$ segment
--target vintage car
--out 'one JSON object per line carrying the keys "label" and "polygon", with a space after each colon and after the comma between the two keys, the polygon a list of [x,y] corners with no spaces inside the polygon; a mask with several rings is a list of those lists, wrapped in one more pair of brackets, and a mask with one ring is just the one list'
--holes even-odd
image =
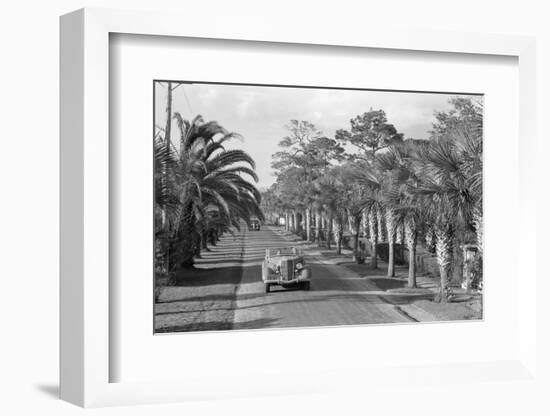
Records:
{"label": "vintage car", "polygon": [[251,219],[249,226],[249,230],[251,231],[253,230],[260,231],[260,224],[259,220],[257,220],[253,219],[252,221]]}
{"label": "vintage car", "polygon": [[268,294],[272,285],[277,285],[284,287],[301,287],[305,290],[310,290],[311,269],[305,265],[303,250],[298,247],[283,247],[285,248],[266,249],[265,259],[262,264],[262,279],[265,285],[265,290]]}

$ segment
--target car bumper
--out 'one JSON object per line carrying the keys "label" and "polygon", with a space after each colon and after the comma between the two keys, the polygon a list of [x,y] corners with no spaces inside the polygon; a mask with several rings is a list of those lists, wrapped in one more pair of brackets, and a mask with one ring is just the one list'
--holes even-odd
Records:
{"label": "car bumper", "polygon": [[300,277],[301,278],[290,279],[292,280],[274,279],[267,279],[262,281],[265,283],[283,285],[289,285],[304,282],[308,282],[312,279],[308,278],[304,278]]}

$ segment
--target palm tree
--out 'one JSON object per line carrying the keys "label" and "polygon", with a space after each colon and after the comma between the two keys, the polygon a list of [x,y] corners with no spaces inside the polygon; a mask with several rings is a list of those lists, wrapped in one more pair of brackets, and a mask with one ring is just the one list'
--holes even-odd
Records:
{"label": "palm tree", "polygon": [[435,253],[435,233],[434,226],[432,223],[428,223],[425,225],[425,229],[424,238],[425,246],[430,253]]}
{"label": "palm tree", "polygon": [[405,238],[409,254],[408,286],[410,288],[416,288],[416,251],[418,231],[418,225],[415,216],[410,214],[405,216],[404,225],[405,223]]}
{"label": "palm tree", "polygon": [[368,212],[368,221],[370,241],[372,246],[371,266],[374,270],[378,267],[377,254],[377,245],[381,239],[381,235],[383,228],[383,218],[385,214],[385,200],[383,190],[382,178],[379,172],[372,167],[368,162],[361,161],[354,165],[353,169],[348,172],[347,183],[358,183],[362,191],[356,195],[355,205],[359,212],[359,208]]}
{"label": "palm tree", "polygon": [[408,288],[416,288],[416,253],[419,233],[424,227],[428,220],[430,213],[424,204],[423,198],[419,195],[415,193],[415,187],[412,191],[408,191],[404,198],[406,202],[399,208],[397,212],[404,226],[404,239],[409,253],[408,282]]}
{"label": "palm tree", "polygon": [[386,231],[387,229],[388,250],[389,254],[388,259],[388,277],[395,277],[395,253],[396,233],[399,222],[399,217],[397,211],[403,203],[403,195],[400,189],[405,186],[407,181],[411,178],[412,172],[410,166],[411,161],[407,158],[408,154],[400,145],[390,145],[385,153],[378,155],[376,162],[376,168],[378,172],[378,181],[382,190],[384,200]]}
{"label": "palm tree", "polygon": [[157,272],[164,273],[169,270],[170,261],[169,256],[169,243],[172,235],[177,227],[181,212],[181,208],[177,188],[177,179],[175,173],[177,171],[178,161],[171,150],[165,144],[164,140],[157,136],[154,141],[154,146],[155,192],[155,204],[154,208],[155,218],[155,261]]}
{"label": "palm tree", "polygon": [[[408,144],[398,143],[388,147],[387,151],[378,155],[374,166],[365,171],[370,172],[369,177],[363,179],[363,183],[368,184],[376,196],[371,202],[376,209],[372,209],[371,230],[380,235],[380,225],[384,222],[387,235],[388,247],[388,277],[395,277],[395,246],[396,242],[403,244],[403,240],[406,239],[409,252],[409,286],[416,287],[416,248],[418,233],[418,228],[423,222],[423,212],[419,203],[421,199],[410,191],[418,187],[419,180],[416,173],[415,156],[419,150],[418,146]],[[375,216],[378,217],[377,230],[375,230]],[[372,235],[375,241],[378,236]]]}
{"label": "palm tree", "polygon": [[405,228],[404,219],[399,217],[396,226],[396,244],[401,245],[403,245],[405,241]]}
{"label": "palm tree", "polygon": [[387,232],[388,248],[388,266],[387,277],[395,277],[395,238],[396,228],[395,213],[393,207],[386,207],[385,217],[386,223]]}
{"label": "palm tree", "polygon": [[377,205],[376,210],[377,210],[376,215],[377,222],[378,236],[380,242],[386,242],[387,240],[387,230],[385,220],[385,211],[383,203],[381,203]]}
{"label": "palm tree", "polygon": [[390,223],[396,227],[396,235],[397,243],[401,244],[406,243],[409,254],[408,287],[412,288],[416,287],[416,250],[419,231],[423,228],[428,220],[430,213],[426,206],[424,199],[417,191],[420,185],[419,172],[422,172],[422,168],[418,166],[418,153],[425,146],[424,142],[419,143],[415,142],[394,145],[389,153],[381,157],[379,162],[382,167],[392,172],[391,179],[388,183],[392,186],[385,193],[385,204],[393,213]]}
{"label": "palm tree", "polygon": [[481,189],[478,184],[476,171],[469,159],[476,156],[470,153],[469,145],[445,138],[432,140],[429,146],[422,151],[420,158],[426,167],[426,174],[422,179],[422,183],[418,191],[421,194],[430,198],[431,210],[434,216],[436,244],[436,252],[441,275],[440,292],[440,301],[447,302],[449,293],[449,280],[454,249],[457,232],[466,233],[475,231],[474,214],[481,201]]}
{"label": "palm tree", "polygon": [[369,201],[367,207],[369,213],[368,218],[369,231],[371,244],[372,248],[371,266],[374,270],[378,268],[377,257],[377,248],[379,235],[378,220],[377,214],[379,210],[378,203],[372,198],[370,203]]}
{"label": "palm tree", "polygon": [[[183,119],[178,112],[174,116],[177,122],[180,133],[179,153],[173,149],[167,149],[165,155],[158,151],[155,156],[165,166],[169,166],[168,181],[170,200],[175,207],[171,224],[171,232],[167,252],[170,259],[170,269],[176,269],[191,266],[195,255],[199,254],[207,234],[214,228],[218,230],[223,229],[222,224],[239,229],[241,219],[248,223],[253,216],[263,219],[263,215],[259,207],[260,195],[254,184],[246,179],[244,175],[257,182],[254,160],[243,150],[225,150],[224,143],[238,136],[227,131],[216,122],[206,122],[199,116],[190,122]],[[166,199],[164,190],[161,185],[159,196],[161,204]],[[165,159],[171,162],[167,165]]]}
{"label": "palm tree", "polygon": [[343,191],[342,195],[344,199],[345,209],[350,221],[350,226],[354,241],[354,251],[353,255],[355,261],[359,261],[359,233],[364,210],[367,208],[368,202],[367,191],[358,178],[360,177],[360,172],[364,167],[364,163],[359,163],[350,162],[334,168],[331,174],[336,177],[339,186]]}
{"label": "palm tree", "polygon": [[360,184],[352,184],[352,192],[349,196],[348,203],[348,214],[351,219],[352,228],[351,229],[354,243],[353,246],[354,247],[353,256],[355,261],[359,261],[360,256],[359,243],[359,236],[361,223],[366,204],[366,200],[363,188],[358,185]]}
{"label": "palm tree", "polygon": [[317,202],[318,206],[322,207],[323,211],[327,214],[327,249],[331,248],[331,236],[333,233],[336,241],[336,250],[337,254],[341,254],[343,236],[344,214],[346,208],[344,191],[338,178],[338,168],[333,168],[315,181],[313,189],[313,196]]}

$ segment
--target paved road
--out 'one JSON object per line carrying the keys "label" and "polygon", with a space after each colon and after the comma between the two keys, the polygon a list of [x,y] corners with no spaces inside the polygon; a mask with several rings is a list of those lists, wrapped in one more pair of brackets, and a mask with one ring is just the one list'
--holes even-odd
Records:
{"label": "paved road", "polygon": [[266,294],[261,278],[261,264],[267,247],[288,246],[300,243],[287,234],[275,228],[270,229],[265,227],[260,231],[247,231],[243,243],[243,278],[237,289],[236,306],[234,321],[235,327],[251,328],[284,327],[305,327],[350,324],[367,324],[397,322],[405,322],[410,321],[392,305],[379,296],[379,289],[366,279],[345,267],[331,264],[314,248],[306,249],[305,261],[312,269],[312,281],[310,291],[275,287],[272,292]]}
{"label": "paved road", "polygon": [[[434,287],[437,291],[437,281],[428,276],[419,276],[420,288],[413,291],[405,289],[407,277],[407,266],[396,266],[396,278],[386,278],[384,262],[379,270],[373,270],[367,265],[357,265],[345,256],[336,256],[333,250],[319,249],[313,244],[305,244],[293,235],[275,227],[264,227],[259,232],[246,230],[223,236],[217,245],[202,253],[202,258],[196,260],[195,267],[183,270],[175,277],[178,284],[164,287],[155,306],[155,332],[179,332],[198,331],[351,325],[409,322],[454,321],[482,319],[482,307],[481,296],[468,302],[432,303]],[[305,249],[305,258],[312,270],[311,291],[275,288],[267,295],[261,277],[261,266],[266,248],[300,245]]]}
{"label": "paved road", "polygon": [[[261,277],[261,265],[267,248],[304,244],[288,233],[275,227],[262,227],[261,231],[241,231],[232,236],[226,235],[216,247],[211,247],[209,252],[204,252],[202,258],[196,261],[196,270],[184,274],[182,287],[167,287],[155,309],[155,327],[158,332],[167,332],[228,329],[252,329],[280,327],[306,327],[351,324],[366,324],[408,322],[409,318],[393,305],[387,302],[387,292],[382,292],[369,280],[347,267],[332,264],[314,246],[305,246],[305,260],[312,269],[311,291],[275,287],[267,295]],[[360,272],[365,273],[365,265]]]}

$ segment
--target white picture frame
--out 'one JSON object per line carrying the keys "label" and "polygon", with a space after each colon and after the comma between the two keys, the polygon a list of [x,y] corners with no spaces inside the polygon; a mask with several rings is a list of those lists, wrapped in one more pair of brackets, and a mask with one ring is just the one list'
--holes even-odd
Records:
{"label": "white picture frame", "polygon": [[[172,13],[127,11],[100,9],[82,9],[61,17],[61,224],[60,387],[61,398],[83,407],[168,402],[210,398],[332,391],[367,386],[397,377],[410,384],[432,380],[445,381],[441,368],[452,369],[455,379],[473,382],[488,379],[524,380],[536,377],[536,265],[529,243],[535,240],[536,221],[533,183],[529,179],[535,175],[535,114],[535,39],[528,37],[500,35],[383,30],[351,27],[330,35],[321,27],[287,28],[283,31],[276,22],[258,21],[240,24],[238,33],[232,22],[221,20],[206,27],[199,21]],[[329,377],[318,377],[319,374],[293,372],[268,375],[272,381],[283,386],[290,376],[299,389],[272,391],[256,381],[220,377],[219,383],[213,386],[211,380],[196,378],[186,380],[136,383],[110,383],[109,366],[116,357],[110,352],[109,313],[110,304],[109,289],[110,260],[109,253],[109,37],[111,33],[307,44],[466,54],[503,55],[517,58],[519,67],[519,135],[522,145],[518,150],[520,169],[518,197],[521,201],[516,260],[522,267],[523,284],[517,291],[517,320],[519,327],[517,354],[508,360],[464,363],[442,362],[439,367],[419,365],[413,369],[382,368],[365,372],[358,369],[318,370]],[[479,380],[468,375],[484,373]],[[224,382],[230,387],[219,389]]]}

